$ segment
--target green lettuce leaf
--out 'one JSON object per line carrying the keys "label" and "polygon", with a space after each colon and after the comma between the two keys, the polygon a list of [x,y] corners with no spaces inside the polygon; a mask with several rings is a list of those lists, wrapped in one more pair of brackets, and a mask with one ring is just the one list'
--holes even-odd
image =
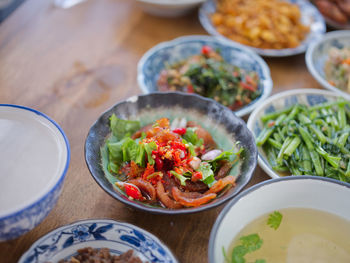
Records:
{"label": "green lettuce leaf", "polygon": [[201,181],[202,181],[210,188],[216,181],[214,177],[214,173],[212,169],[210,164],[206,162],[202,162],[197,170],[197,171],[202,172],[202,177]]}
{"label": "green lettuce leaf", "polygon": [[184,139],[188,142],[195,146],[199,146],[203,145],[203,139],[199,139],[196,133],[195,132],[196,128],[195,127],[191,128],[193,127],[186,129],[186,133],[181,137]]}
{"label": "green lettuce leaf", "polygon": [[157,149],[157,145],[156,142],[153,141],[149,143],[144,143],[144,148],[147,154],[148,160],[148,164],[149,162],[152,166],[153,165],[155,164],[155,160],[152,157],[152,151],[156,150]]}
{"label": "green lettuce leaf", "polygon": [[181,185],[185,186],[186,184],[186,182],[185,181],[189,178],[187,178],[180,174],[174,171],[170,171],[170,173],[180,180]]}
{"label": "green lettuce leaf", "polygon": [[140,122],[139,121],[125,120],[119,119],[114,113],[110,118],[110,127],[113,135],[119,140],[123,139],[126,135],[131,135],[137,131],[141,128]]}

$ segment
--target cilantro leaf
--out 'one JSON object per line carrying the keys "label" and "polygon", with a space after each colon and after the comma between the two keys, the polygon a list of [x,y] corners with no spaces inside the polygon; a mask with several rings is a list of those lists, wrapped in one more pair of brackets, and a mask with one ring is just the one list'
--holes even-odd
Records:
{"label": "cilantro leaf", "polygon": [[244,263],[247,261],[244,258],[244,257],[248,252],[247,248],[246,247],[242,245],[237,245],[233,250],[231,260],[232,263]]}
{"label": "cilantro leaf", "polygon": [[251,252],[258,250],[261,246],[263,242],[263,241],[259,236],[258,234],[252,234],[250,235],[244,236],[240,238],[242,245],[247,248],[249,254],[250,251]]}
{"label": "cilantro leaf", "polygon": [[253,263],[266,263],[266,260],[264,259],[258,259]]}
{"label": "cilantro leaf", "polygon": [[139,121],[127,120],[119,119],[114,113],[110,118],[110,128],[112,132],[113,135],[119,140],[123,139],[126,135],[130,135],[132,134],[141,128],[140,122]]}
{"label": "cilantro leaf", "polygon": [[[232,251],[231,258],[231,263],[246,263],[244,256],[247,254],[257,250],[262,246],[263,242],[263,241],[259,236],[258,234],[250,234],[252,235],[242,236],[240,239],[240,244],[234,247]],[[259,259],[254,262],[256,263],[266,263],[266,261],[262,259]]]}
{"label": "cilantro leaf", "polygon": [[277,230],[281,223],[282,219],[282,217],[283,217],[281,213],[277,211],[275,211],[269,215],[267,223],[270,227],[276,230]]}
{"label": "cilantro leaf", "polygon": [[203,138],[199,139],[196,133],[195,132],[196,128],[194,127],[189,127],[186,129],[186,133],[181,137],[184,139],[188,142],[195,146],[199,146],[203,145]]}

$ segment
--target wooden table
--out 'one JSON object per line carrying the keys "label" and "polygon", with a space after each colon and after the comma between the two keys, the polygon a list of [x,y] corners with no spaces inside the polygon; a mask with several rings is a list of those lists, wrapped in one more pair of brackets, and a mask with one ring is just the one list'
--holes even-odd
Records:
{"label": "wooden table", "polygon": [[[50,116],[60,124],[68,137],[71,148],[71,161],[62,192],[57,204],[48,216],[38,227],[16,240],[0,243],[0,263],[16,262],[22,254],[40,237],[53,229],[80,219],[97,218],[109,218],[131,223],[150,231],[167,244],[181,262],[207,262],[207,248],[211,228],[223,206],[198,214],[173,216],[151,215],[143,212],[131,210],[105,193],[95,182],[87,169],[84,158],[84,142],[89,129],[92,124],[103,111],[127,97],[141,93],[136,81],[136,64],[145,51],[160,42],[186,35],[206,33],[199,23],[196,11],[183,18],[170,19],[154,17],[144,13],[132,0],[90,0],[67,10],[54,7],[50,0],[28,0],[0,25],[0,103],[18,104],[34,108]],[[298,88],[319,88],[318,84],[307,71],[303,55],[283,58],[266,58],[274,84],[274,93],[284,90]],[[270,178],[258,166],[249,186]]]}

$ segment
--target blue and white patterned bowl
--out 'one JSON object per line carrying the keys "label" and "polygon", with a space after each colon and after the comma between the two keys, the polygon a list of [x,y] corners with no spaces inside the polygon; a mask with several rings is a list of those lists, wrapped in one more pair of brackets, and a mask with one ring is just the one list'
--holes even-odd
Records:
{"label": "blue and white patterned bowl", "polygon": [[[302,42],[299,46],[295,48],[275,49],[267,49],[255,48],[250,46],[246,46],[259,54],[264,56],[275,57],[281,57],[294,55],[302,53],[306,50],[309,44],[315,41],[323,35],[326,31],[326,27],[324,19],[316,7],[312,5],[309,1],[303,0],[289,0],[287,1],[298,5],[300,9],[301,13],[301,20],[303,24],[310,26],[310,31],[306,38]],[[222,35],[217,31],[215,27],[211,22],[210,15],[215,12],[216,8],[216,0],[209,0],[200,7],[199,14],[199,19],[202,25],[207,32],[212,35],[224,40],[233,43],[237,43],[232,40]]]}
{"label": "blue and white patterned bowl", "polygon": [[[273,112],[289,107],[298,103],[309,106],[329,101],[336,101],[339,95],[333,92],[324,90],[312,89],[296,89],[294,90],[290,90],[278,93],[274,95],[267,100],[253,111],[248,120],[247,125],[248,129],[252,132],[254,137],[257,138],[259,134],[262,130],[264,126],[260,118],[265,114]],[[261,168],[272,178],[278,178],[283,176],[282,174],[275,171],[271,167],[263,150],[262,147],[258,147],[258,162]]]}
{"label": "blue and white patterned bowl", "polygon": [[68,168],[70,157],[70,149],[68,141],[63,131],[57,123],[42,113],[26,107],[6,104],[0,104],[0,143],[1,147],[0,158],[0,241],[10,240],[16,238],[32,229],[36,226],[45,218],[55,205],[60,194],[65,176]]}
{"label": "blue and white patterned bowl", "polygon": [[220,50],[225,61],[231,64],[235,65],[248,71],[255,71],[259,74],[260,82],[258,89],[261,91],[261,95],[249,104],[242,107],[234,112],[239,117],[243,116],[249,113],[263,101],[268,97],[271,92],[273,84],[268,66],[262,58],[243,46],[235,43],[224,43],[216,38],[214,37],[196,35],[198,36],[188,36],[177,38],[171,41],[161,43],[152,48],[143,55],[138,64],[138,85],[145,94],[158,91],[157,86],[157,82],[160,72],[165,68],[165,64],[167,63],[171,64],[185,59],[192,55],[199,54],[203,45],[207,45]]}
{"label": "blue and white patterned bowl", "polygon": [[42,237],[33,244],[25,254],[23,254],[18,263],[35,263],[50,262],[55,263],[62,259],[68,259],[77,254],[77,250],[86,247],[101,248],[105,247],[110,249],[111,254],[119,255],[130,249],[134,250],[134,255],[139,257],[142,261],[170,263],[177,263],[178,261],[169,249],[156,237],[150,233],[140,228],[130,224],[104,219],[92,219],[75,222],[69,225],[63,226],[54,230]]}
{"label": "blue and white patterned bowl", "polygon": [[350,100],[350,94],[335,87],[328,83],[325,77],[324,66],[328,58],[328,55],[330,48],[335,47],[337,48],[350,47],[350,30],[344,30],[340,31],[335,31],[325,34],[323,38],[322,38],[310,45],[306,53],[305,60],[309,71],[316,80],[325,88],[340,94]]}

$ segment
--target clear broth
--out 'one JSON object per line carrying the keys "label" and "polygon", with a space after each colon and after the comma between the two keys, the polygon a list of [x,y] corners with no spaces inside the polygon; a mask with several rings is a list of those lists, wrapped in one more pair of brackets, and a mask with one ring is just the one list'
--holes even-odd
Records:
{"label": "clear broth", "polygon": [[234,240],[229,249],[228,258],[231,258],[231,254],[234,247],[240,244],[240,237],[252,234],[257,233],[263,241],[261,248],[245,256],[246,262],[254,262],[258,259],[265,259],[267,263],[327,263],[331,262],[346,263],[350,263],[350,222],[344,219],[329,213],[317,210],[301,208],[290,208],[278,210],[283,216],[279,229],[275,230],[266,224],[269,214],[263,216],[255,220],[248,225],[238,234],[238,238]]}

